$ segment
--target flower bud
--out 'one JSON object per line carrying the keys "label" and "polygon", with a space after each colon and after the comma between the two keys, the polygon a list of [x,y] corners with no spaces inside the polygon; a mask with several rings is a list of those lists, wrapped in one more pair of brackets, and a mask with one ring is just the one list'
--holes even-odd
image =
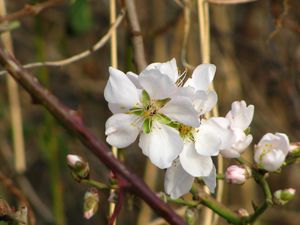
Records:
{"label": "flower bud", "polygon": [[85,219],[89,219],[96,213],[98,209],[99,199],[99,193],[96,188],[92,188],[86,192],[84,198],[84,207],[83,205],[84,217]]}
{"label": "flower bud", "polygon": [[274,194],[273,199],[274,197],[274,202],[279,205],[283,205],[287,203],[294,198],[296,190],[292,188],[287,188],[289,189],[279,190],[275,191]]}
{"label": "flower bud", "polygon": [[299,152],[300,150],[300,142],[293,142],[295,143],[291,143],[289,147],[289,151],[290,153]]}
{"label": "flower bud", "polygon": [[225,174],[225,178],[228,183],[239,184],[243,184],[250,175],[250,173],[245,167],[236,165],[232,165],[228,167]]}
{"label": "flower bud", "polygon": [[82,157],[75,155],[68,154],[67,157],[67,163],[69,167],[72,171],[72,173],[76,180],[77,179],[85,179],[89,177],[90,168],[88,163],[84,161]]}
{"label": "flower bud", "polygon": [[280,168],[284,162],[290,148],[289,145],[289,140],[286,134],[280,133],[273,134],[271,133],[266,133],[255,147],[255,150],[254,159],[258,166],[260,168],[264,169],[268,171],[274,171]]}

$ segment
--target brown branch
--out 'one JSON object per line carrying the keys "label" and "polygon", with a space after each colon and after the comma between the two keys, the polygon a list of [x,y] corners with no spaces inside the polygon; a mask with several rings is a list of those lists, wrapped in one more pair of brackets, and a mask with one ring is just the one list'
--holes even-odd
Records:
{"label": "brown branch", "polygon": [[37,79],[24,69],[19,62],[6,52],[0,49],[0,63],[29,94],[33,97],[35,101],[41,104],[69,131],[75,134],[80,141],[92,152],[110,169],[121,178],[130,184],[129,189],[131,191],[135,194],[140,197],[161,216],[165,218],[170,223],[176,225],[182,225],[186,223],[165,203],[159,198],[150,189],[136,174],[131,171],[122,163],[113,156],[108,146],[99,140],[84,126],[81,118],[77,112],[70,109],[65,106],[61,102],[39,83]]}
{"label": "brown branch", "polygon": [[146,60],[144,47],[142,35],[139,22],[138,19],[135,5],[134,0],[125,0],[126,5],[128,22],[129,22],[131,29],[132,36],[132,40],[134,51],[134,61],[136,65],[139,72],[141,72],[146,66],[147,65]]}
{"label": "brown branch", "polygon": [[56,6],[63,3],[66,0],[50,0],[42,3],[38,3],[33,5],[26,5],[20,10],[16,12],[9,14],[5,16],[0,17],[0,23],[4,22],[5,21],[10,21],[14,20],[27,16],[32,15],[36,15],[40,13],[40,12],[52,7]]}

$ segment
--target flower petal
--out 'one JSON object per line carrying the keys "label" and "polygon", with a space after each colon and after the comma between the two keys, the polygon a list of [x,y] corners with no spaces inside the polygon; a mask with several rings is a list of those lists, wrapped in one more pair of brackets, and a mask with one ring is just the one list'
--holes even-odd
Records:
{"label": "flower petal", "polygon": [[151,69],[149,70],[144,70],[139,76],[139,82],[141,86],[145,89],[151,98],[152,99],[164,99],[170,97],[174,93],[176,89],[176,85],[175,84],[168,76],[163,74],[158,70]]}
{"label": "flower petal", "polygon": [[161,113],[176,121],[180,122],[186,125],[194,127],[199,127],[200,123],[198,118],[198,114],[196,110],[194,108],[192,104],[192,102],[189,98],[180,96],[176,96],[178,97],[173,98],[163,107],[159,110],[159,113]]}
{"label": "flower petal", "polygon": [[209,86],[213,79],[216,71],[216,66],[212,64],[202,64],[198,66],[197,66],[193,72],[192,77],[193,78],[189,79],[188,80],[185,84],[185,86],[190,86],[194,88],[195,88],[196,91],[200,90],[207,91]]}
{"label": "flower petal", "polygon": [[176,160],[171,167],[167,169],[165,176],[164,183],[165,192],[170,195],[171,198],[174,199],[178,198],[187,193],[188,193],[191,188],[194,181],[194,177],[190,175],[183,169],[178,160]]}
{"label": "flower petal", "polygon": [[262,157],[261,164],[264,166],[262,167],[268,171],[274,171],[280,168],[283,163],[285,160],[286,155],[280,150],[276,149],[272,149],[272,150],[268,152],[265,156]]}
{"label": "flower petal", "polygon": [[247,106],[245,101],[236,101],[232,103],[231,109],[232,110],[227,113],[226,118],[230,119],[230,120],[232,124],[231,126],[235,128],[240,128],[238,129],[244,130],[249,127],[250,124],[253,118],[254,112],[254,106],[252,105]]}
{"label": "flower petal", "polygon": [[197,153],[193,142],[186,142],[184,145],[183,150],[179,156],[181,164],[185,171],[189,173],[191,175],[195,177],[200,177],[209,175],[213,167],[213,163],[211,157],[207,156],[203,156]]}
{"label": "flower petal", "polygon": [[214,165],[213,167],[209,175],[210,176],[203,177],[203,180],[206,185],[209,189],[211,193],[215,193],[216,183],[216,169]]}
{"label": "flower petal", "polygon": [[173,82],[174,83],[176,82],[179,76],[177,67],[176,60],[175,58],[171,59],[171,60],[164,63],[153,63],[147,66],[146,70],[155,69],[159,70],[161,73],[167,75]]}
{"label": "flower petal", "polygon": [[149,134],[142,133],[140,136],[139,145],[146,156],[148,156],[153,164],[162,169],[167,168],[171,166],[173,160],[177,158],[183,148],[183,142],[177,130],[166,125],[160,123],[154,120],[152,124],[152,128]]}
{"label": "flower petal", "polygon": [[218,97],[215,91],[206,91],[208,92],[202,91],[197,91],[193,99],[193,104],[196,110],[199,114],[200,115],[202,115],[212,110],[212,108],[216,105]]}
{"label": "flower petal", "polygon": [[221,143],[221,139],[210,131],[205,130],[205,128],[202,129],[201,126],[200,127],[194,135],[195,139],[195,146],[197,153],[206,156],[214,156],[218,155],[220,148]]}
{"label": "flower petal", "polygon": [[129,79],[136,87],[136,88],[141,89],[142,89],[141,85],[139,84],[138,75],[132,72],[127,72],[126,74]]}
{"label": "flower petal", "polygon": [[104,96],[107,102],[117,105],[120,105],[120,107],[130,108],[135,107],[139,105],[139,94],[136,87],[135,86],[122,71],[110,67],[109,70],[110,76],[107,84],[104,91]]}
{"label": "flower petal", "polygon": [[132,143],[134,142],[138,135],[141,128],[141,122],[139,117],[135,115],[129,114],[116,114],[112,116],[106,121],[106,129],[105,133],[107,136],[106,140],[110,145],[115,146],[118,148],[124,148],[128,146]]}
{"label": "flower petal", "polygon": [[220,149],[226,149],[231,147],[234,143],[235,139],[234,132],[229,128],[230,124],[229,120],[225,118],[221,117],[213,117],[207,120],[202,120],[198,132],[195,133],[195,143],[196,149],[198,153],[207,156],[213,156],[218,154]]}

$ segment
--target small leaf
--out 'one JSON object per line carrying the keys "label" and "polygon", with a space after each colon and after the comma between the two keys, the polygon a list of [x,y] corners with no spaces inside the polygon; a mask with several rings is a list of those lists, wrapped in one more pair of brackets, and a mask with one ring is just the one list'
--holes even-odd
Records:
{"label": "small leaf", "polygon": [[150,97],[148,93],[144,90],[142,92],[142,98],[141,96],[142,100],[141,98],[142,103],[144,106],[148,104],[150,100]]}
{"label": "small leaf", "polygon": [[161,123],[168,125],[173,122],[172,121],[172,120],[166,116],[162,114],[156,114],[155,117],[155,119]]}
{"label": "small leaf", "polygon": [[149,134],[151,132],[152,124],[152,118],[146,118],[143,123],[143,129],[144,133]]}

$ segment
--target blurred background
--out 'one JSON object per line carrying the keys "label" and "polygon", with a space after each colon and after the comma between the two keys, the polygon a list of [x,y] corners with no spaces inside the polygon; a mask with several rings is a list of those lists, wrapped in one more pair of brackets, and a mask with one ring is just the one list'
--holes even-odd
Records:
{"label": "blurred background", "polygon": [[[255,105],[255,112],[251,130],[256,144],[265,132],[286,132],[292,142],[300,140],[300,0],[260,0],[249,3],[230,5],[210,4],[211,61],[218,67],[214,83],[219,98],[218,105],[222,117],[229,111],[233,101],[243,99],[249,104]],[[25,171],[20,173],[16,167],[13,141],[15,137],[12,131],[10,105],[6,75],[0,75],[0,196],[16,207],[24,199],[30,203],[38,225],[51,224],[61,225],[66,224],[107,224],[108,205],[107,200],[109,193],[100,193],[100,209],[96,216],[88,221],[82,217],[83,196],[88,187],[73,180],[65,161],[66,153],[79,154],[88,161],[92,169],[92,177],[101,181],[106,181],[109,171],[49,114],[41,106],[33,104],[32,100],[28,94],[20,88],[20,106],[22,118],[23,132],[26,166]],[[110,26],[109,0],[73,0],[48,9],[38,14],[19,18],[19,24],[11,33],[15,56],[24,64],[41,61],[58,60],[66,58],[90,48],[106,33]],[[147,63],[167,61],[174,57],[181,71],[201,63],[198,17],[196,1],[164,0],[135,0],[145,46]],[[85,123],[101,140],[105,140],[104,125],[107,118],[111,115],[103,96],[103,91],[108,78],[108,68],[111,64],[110,59],[110,46],[108,42],[103,48],[78,62],[60,67],[43,67],[31,69],[32,73],[53,93],[65,104],[81,113]],[[262,192],[254,182],[250,181],[241,186],[225,185],[224,202],[234,210],[244,208],[251,212],[251,200],[258,204],[262,201]],[[268,225],[300,225],[300,199],[299,195],[285,207],[272,207],[262,216],[258,223]],[[124,71],[137,71],[133,61],[133,51],[128,23],[124,20],[117,30],[118,67]],[[292,187],[300,193],[299,165],[293,165],[270,177],[272,191]],[[140,212],[141,201],[129,195],[118,220],[118,224],[163,224],[150,222],[157,217],[152,215],[150,221],[142,221]],[[123,151],[126,165],[143,177],[145,173],[146,159],[136,144]],[[145,180],[158,192],[163,190],[163,179],[164,171],[158,171],[148,168],[153,172]],[[38,3],[44,1],[6,0],[7,14],[20,10],[27,4]],[[250,160],[254,150],[249,149],[246,154]],[[224,220],[220,219],[218,224],[228,224]],[[189,36],[185,30],[190,25]],[[117,15],[121,4],[117,3]],[[225,165],[233,163],[225,159]],[[16,192],[15,187],[21,192]]]}

